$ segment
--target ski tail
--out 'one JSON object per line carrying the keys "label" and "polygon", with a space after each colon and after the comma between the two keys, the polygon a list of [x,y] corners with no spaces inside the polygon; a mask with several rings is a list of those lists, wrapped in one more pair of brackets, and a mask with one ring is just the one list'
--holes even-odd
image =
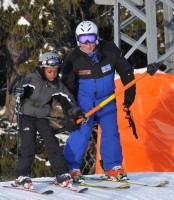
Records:
{"label": "ski tail", "polygon": [[43,195],[47,195],[52,194],[55,192],[52,190],[46,190],[42,192],[43,191],[39,191],[35,189],[29,189],[22,187],[18,187],[11,185],[3,185],[4,188],[13,189],[24,191],[35,193],[42,194]]}

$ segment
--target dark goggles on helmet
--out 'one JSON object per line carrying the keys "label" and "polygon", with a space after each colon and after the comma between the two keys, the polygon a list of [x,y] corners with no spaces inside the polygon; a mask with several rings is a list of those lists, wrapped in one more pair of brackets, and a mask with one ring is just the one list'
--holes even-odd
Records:
{"label": "dark goggles on helmet", "polygon": [[61,59],[58,57],[53,57],[55,58],[51,58],[45,61],[42,61],[41,65],[43,66],[47,66],[54,67],[54,66],[61,67],[63,62],[62,59]]}
{"label": "dark goggles on helmet", "polygon": [[80,43],[84,44],[88,42],[88,43],[92,43],[96,42],[97,38],[97,35],[95,34],[81,34],[83,35],[79,35],[77,38],[77,41]]}

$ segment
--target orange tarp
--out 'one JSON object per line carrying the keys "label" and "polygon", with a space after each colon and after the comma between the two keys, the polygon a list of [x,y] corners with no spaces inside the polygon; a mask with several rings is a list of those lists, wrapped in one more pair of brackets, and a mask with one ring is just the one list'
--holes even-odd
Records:
{"label": "orange tarp", "polygon": [[[125,112],[123,112],[123,93],[116,97],[117,101],[118,111],[118,122],[119,130],[121,138],[121,142],[123,150],[123,155],[124,159],[123,163],[124,167],[127,172],[140,172],[147,171],[152,172],[156,171],[160,172],[164,172],[174,171],[174,75],[157,73],[153,76],[146,75],[141,81],[137,82],[137,91],[136,98],[134,103],[130,108],[137,130],[138,140],[136,140],[130,127],[127,119],[125,119]],[[115,81],[117,89],[123,87],[119,79]],[[101,169],[96,167],[96,173],[101,173]],[[140,74],[136,74],[135,77],[136,78],[142,75]],[[100,129],[99,132],[100,135]]]}

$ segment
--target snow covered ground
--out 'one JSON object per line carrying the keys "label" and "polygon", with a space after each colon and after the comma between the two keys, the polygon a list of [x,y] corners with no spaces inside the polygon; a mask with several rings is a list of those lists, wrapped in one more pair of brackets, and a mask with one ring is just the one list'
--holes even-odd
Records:
{"label": "snow covered ground", "polygon": [[[44,195],[28,192],[11,189],[3,188],[2,185],[10,185],[11,182],[0,182],[0,200],[59,200],[110,200],[108,199],[117,200],[174,200],[174,172],[168,172],[170,173],[165,172],[161,173],[157,172],[145,172],[141,173],[128,173],[128,177],[133,181],[134,180],[141,182],[152,183],[156,183],[162,180],[168,180],[169,184],[164,187],[153,187],[143,186],[131,185],[130,189],[110,190],[94,188],[89,188],[87,192],[81,193],[77,193],[65,190],[66,189],[56,188],[45,183],[34,183],[36,189],[40,191],[44,191],[49,189],[54,191],[54,193],[49,195]],[[112,186],[117,185],[117,183],[106,182],[101,184]],[[42,180],[49,180],[54,178],[39,178]],[[38,177],[37,179],[33,179],[33,181],[39,180]],[[92,176],[98,176],[97,174]],[[87,181],[91,183],[93,181]]]}

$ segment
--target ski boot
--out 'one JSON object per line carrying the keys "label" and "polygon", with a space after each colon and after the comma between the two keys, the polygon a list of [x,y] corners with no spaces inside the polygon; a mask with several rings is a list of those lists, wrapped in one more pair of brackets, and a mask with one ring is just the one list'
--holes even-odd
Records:
{"label": "ski boot", "polygon": [[122,166],[114,166],[113,168],[108,171],[105,171],[105,176],[106,176],[111,179],[115,179],[119,181],[124,181],[128,180],[128,178],[126,172],[124,172],[124,170]]}
{"label": "ski boot", "polygon": [[19,176],[15,181],[15,183],[11,185],[13,185],[15,187],[21,187],[29,189],[34,189],[32,181],[30,177],[26,176]]}

